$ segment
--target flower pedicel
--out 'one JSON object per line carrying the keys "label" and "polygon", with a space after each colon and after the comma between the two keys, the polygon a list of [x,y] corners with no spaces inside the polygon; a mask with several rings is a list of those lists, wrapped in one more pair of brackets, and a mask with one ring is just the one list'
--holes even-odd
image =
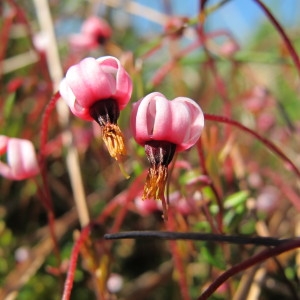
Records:
{"label": "flower pedicel", "polygon": [[60,85],[60,93],[62,97],[66,102],[70,108],[73,114],[82,119],[91,121],[94,120],[99,124],[102,130],[102,136],[105,143],[111,156],[119,162],[122,171],[124,171],[120,163],[121,157],[126,155],[125,145],[123,136],[117,122],[120,111],[125,108],[130,99],[132,91],[132,82],[128,74],[115,57],[109,56],[105,56],[95,59],[90,57],[84,59],[76,65],[70,67]]}
{"label": "flower pedicel", "polygon": [[176,151],[183,151],[188,149],[194,145],[200,137],[204,124],[204,118],[202,110],[196,102],[186,97],[178,97],[171,101],[167,100],[162,94],[155,92],[148,95],[134,104],[131,116],[131,130],[136,142],[145,147],[145,150],[150,166],[144,188],[143,199],[149,199],[153,198],[162,201],[164,217],[165,221],[167,218],[167,211],[168,205],[164,197],[164,192],[168,174],[168,166],[172,159]]}

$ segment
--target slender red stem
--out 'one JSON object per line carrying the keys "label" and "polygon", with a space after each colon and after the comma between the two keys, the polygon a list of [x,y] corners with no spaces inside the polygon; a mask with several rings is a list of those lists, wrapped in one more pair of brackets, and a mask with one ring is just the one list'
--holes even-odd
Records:
{"label": "slender red stem", "polygon": [[48,135],[49,119],[51,115],[51,114],[55,108],[56,104],[60,97],[60,94],[58,90],[53,96],[50,101],[47,105],[43,114],[42,118],[40,134],[40,158],[42,161],[43,164],[44,162],[44,157],[45,149],[47,141]]}
{"label": "slender red stem", "polygon": [[300,60],[298,55],[294,47],[284,30],[280,24],[270,11],[265,5],[264,3],[263,3],[259,0],[252,0],[258,4],[270,20],[271,22],[277,30],[282,38],[289,52],[292,59],[293,60],[299,74],[300,76]]}
{"label": "slender red stem", "polygon": [[47,179],[47,175],[45,163],[45,150],[47,142],[48,136],[49,119],[51,115],[51,114],[55,108],[55,106],[60,97],[60,93],[56,92],[46,107],[42,117],[40,133],[40,141],[39,160],[39,164],[43,183],[44,191],[46,195],[46,204],[45,202],[46,208],[53,210],[52,206],[49,188]]}
{"label": "slender red stem", "polygon": [[71,291],[73,286],[76,267],[79,254],[82,244],[86,241],[89,236],[91,229],[91,224],[90,224],[83,228],[79,237],[75,243],[73,247],[72,252],[70,257],[69,268],[67,273],[67,277],[65,282],[63,296],[62,295],[62,300],[69,300],[71,295]]}
{"label": "slender red stem", "polygon": [[298,194],[292,187],[287,184],[286,185],[286,180],[282,179],[280,175],[276,173],[272,170],[268,170],[268,169],[262,172],[268,177],[272,179],[272,180],[285,196],[291,203],[295,208],[296,209],[300,212],[300,198]]}
{"label": "slender red stem", "polygon": [[238,128],[248,133],[256,138],[264,144],[270,151],[274,153],[278,156],[284,161],[289,164],[289,165],[297,176],[300,178],[300,172],[298,168],[296,166],[279,148],[274,144],[266,138],[263,137],[254,131],[238,122],[238,121],[233,120],[223,116],[209,114],[205,113],[204,116],[205,116],[205,120],[208,120],[222,123],[229,124]]}
{"label": "slender red stem", "polygon": [[[176,269],[178,273],[178,278],[180,289],[181,294],[183,300],[189,300],[190,298],[187,280],[187,274],[186,274],[182,259],[180,255],[180,250],[179,252],[177,241],[174,241],[170,240],[169,243],[173,258]],[[170,209],[168,222],[166,222],[166,225],[168,230],[176,230],[176,228],[173,211],[174,210]]]}
{"label": "slender red stem", "polygon": [[58,91],[52,98],[46,107],[42,119],[40,135],[40,145],[39,158],[38,158],[41,175],[42,181],[42,188],[40,188],[40,198],[47,212],[50,234],[52,238],[54,245],[55,253],[57,257],[59,264],[61,259],[59,249],[58,243],[55,232],[55,228],[54,224],[55,220],[55,216],[49,187],[47,178],[47,174],[45,164],[45,149],[47,141],[48,133],[49,118],[51,114],[55,107],[55,105],[60,96]]}
{"label": "slender red stem", "polygon": [[[220,196],[214,183],[211,181],[209,184],[210,187],[215,196],[219,210],[217,217],[218,229],[218,231],[215,228],[215,226],[209,213],[207,213],[207,208],[205,203],[203,207],[206,213],[206,217],[207,217],[209,221],[213,231],[216,232],[223,232],[223,215],[224,209],[222,201]],[[202,168],[203,174],[207,175],[210,179],[210,176],[206,167],[205,157],[204,156],[201,137],[197,143],[197,147],[198,153],[200,159],[200,163]]]}
{"label": "slender red stem", "polygon": [[115,232],[118,231],[122,224],[125,218],[128,211],[128,207],[131,200],[135,198],[138,189],[139,190],[140,189],[142,176],[141,176],[135,180],[131,185],[127,192],[121,205],[119,204],[121,207],[119,212],[115,219],[114,223],[111,229],[111,232]]}
{"label": "slender red stem", "polygon": [[245,270],[250,267],[254,265],[264,261],[269,258],[280,254],[296,248],[300,247],[300,239],[297,239],[290,242],[288,242],[273,248],[264,250],[248,259],[234,266],[222,274],[208,287],[198,299],[199,300],[205,300],[213,294],[217,289],[219,287],[227,280],[238,273]]}

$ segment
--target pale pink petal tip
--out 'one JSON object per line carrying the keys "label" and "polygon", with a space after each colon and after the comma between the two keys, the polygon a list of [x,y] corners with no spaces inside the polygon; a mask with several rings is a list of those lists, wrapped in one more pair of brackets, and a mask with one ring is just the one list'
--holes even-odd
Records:
{"label": "pale pink petal tip", "polygon": [[[2,176],[12,180],[21,180],[29,178],[34,176],[39,173],[39,168],[37,160],[35,151],[33,145],[31,141],[22,139],[14,138],[7,138],[6,150],[7,158],[7,163],[0,162],[0,173]],[[1,135],[0,140],[4,138]]]}

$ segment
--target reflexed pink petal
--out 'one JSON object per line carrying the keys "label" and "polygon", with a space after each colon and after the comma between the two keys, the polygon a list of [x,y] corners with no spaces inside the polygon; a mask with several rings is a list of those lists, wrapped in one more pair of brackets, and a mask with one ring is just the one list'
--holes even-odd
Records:
{"label": "reflexed pink petal", "polygon": [[92,106],[95,102],[102,99],[106,99],[110,97],[114,94],[115,90],[115,81],[113,75],[109,73],[104,73],[101,68],[97,62],[94,58],[86,58],[77,65],[71,67],[68,71],[66,75],[66,80],[71,89],[76,97],[76,101],[83,107],[88,107]]}
{"label": "reflexed pink petal", "polygon": [[91,58],[87,58],[83,60],[78,64],[71,67],[67,72],[66,76],[62,81],[60,85],[60,93],[74,114],[79,117],[86,120],[91,120],[93,119],[89,114],[90,107],[97,102],[102,100],[111,99],[115,100],[118,104],[120,111],[126,106],[130,99],[132,91],[132,83],[128,74],[121,65],[118,59],[110,56],[106,56],[98,59]]}
{"label": "reflexed pink petal", "polygon": [[76,99],[71,89],[67,84],[65,77],[61,82],[59,88],[60,94],[63,99],[69,107],[74,115],[75,115],[80,118],[87,120],[93,120],[91,116],[90,117],[89,109],[86,109],[82,107],[75,101]]}
{"label": "reflexed pink petal", "polygon": [[109,72],[115,75],[116,85],[114,96],[114,98],[117,100],[119,107],[120,110],[124,109],[125,107],[128,103],[130,99],[132,91],[132,83],[131,79],[128,74],[125,70],[120,63],[120,61],[113,57],[109,56],[106,56],[102,57],[97,59],[97,60],[101,66],[104,72]]}
{"label": "reflexed pink petal", "polygon": [[74,106],[75,101],[76,99],[74,94],[68,85],[65,78],[60,82],[60,84],[59,89],[61,97],[62,97],[68,106],[72,109]]}
{"label": "reflexed pink petal", "polygon": [[137,142],[142,145],[151,140],[166,141],[176,144],[178,151],[182,151],[191,147],[196,143],[200,136],[204,125],[204,117],[199,105],[189,98],[179,97],[171,101],[167,100],[161,93],[154,92],[134,104],[131,116],[131,127],[133,135]]}
{"label": "reflexed pink petal", "polygon": [[[181,143],[178,150],[181,151],[189,148],[195,144],[198,140],[202,132],[204,125],[204,116],[202,111],[198,104],[194,101],[188,98],[184,97],[178,97],[173,100],[174,113],[180,109],[180,107],[184,106],[186,110],[186,114],[184,120],[182,117],[182,127],[177,129],[181,136],[177,138],[185,137],[181,141]],[[185,135],[184,132],[183,127],[185,127]],[[175,124],[180,124],[180,121]],[[183,105],[178,105],[180,103]]]}

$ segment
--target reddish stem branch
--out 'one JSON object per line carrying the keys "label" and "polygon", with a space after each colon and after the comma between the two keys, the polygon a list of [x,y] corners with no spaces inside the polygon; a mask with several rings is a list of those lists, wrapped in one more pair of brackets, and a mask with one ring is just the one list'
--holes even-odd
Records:
{"label": "reddish stem branch", "polygon": [[49,118],[54,108],[57,101],[60,97],[59,91],[52,98],[46,107],[43,115],[42,120],[40,135],[40,148],[38,160],[39,164],[42,181],[42,188],[40,188],[40,198],[47,212],[50,234],[52,238],[54,245],[54,250],[59,264],[61,259],[59,249],[58,243],[55,232],[55,226],[54,221],[55,223],[54,211],[49,188],[45,163],[45,149],[47,141],[48,134],[48,130]]}
{"label": "reddish stem branch", "polygon": [[[185,271],[186,269],[184,266],[183,259],[180,254],[179,248],[177,242],[178,241],[171,240],[169,241],[170,249],[170,250],[172,254],[175,267],[178,273],[178,281],[180,288],[181,295],[183,300],[190,300],[188,285],[187,280],[187,275]],[[172,231],[177,229],[178,230],[176,227],[174,216],[174,211],[170,209],[169,217],[169,221],[166,224],[167,229]]]}
{"label": "reddish stem branch", "polygon": [[48,136],[49,119],[51,115],[51,114],[55,108],[56,104],[60,97],[60,93],[58,92],[56,92],[51,99],[47,105],[43,114],[41,123],[40,138],[40,159],[43,159],[44,154]]}
{"label": "reddish stem branch", "polygon": [[300,197],[296,191],[290,186],[286,184],[286,180],[282,179],[280,175],[276,173],[272,170],[268,170],[268,169],[262,172],[268,177],[271,178],[274,183],[289,200],[296,210],[297,209],[300,213]]}
{"label": "reddish stem branch", "polygon": [[300,76],[300,60],[298,55],[295,49],[284,30],[280,24],[267,7],[259,0],[252,0],[258,4],[270,20],[271,22],[277,30],[284,41],[285,44],[296,67],[299,74]]}
{"label": "reddish stem branch", "polygon": [[297,176],[300,178],[300,172],[298,168],[296,166],[279,148],[274,144],[266,138],[265,138],[261,136],[257,133],[249,128],[236,121],[223,116],[214,115],[205,113],[204,116],[205,116],[205,120],[208,120],[223,123],[232,125],[250,134],[256,138],[260,141],[272,152],[276,154],[284,161],[289,164],[289,165]]}
{"label": "reddish stem branch", "polygon": [[62,300],[69,300],[71,295],[71,291],[73,286],[76,267],[79,254],[82,244],[86,241],[89,236],[91,229],[91,225],[89,225],[84,228],[83,228],[79,237],[75,243],[72,250],[71,257],[70,255],[69,267],[66,280],[65,282],[63,296],[62,295]]}
{"label": "reddish stem branch", "polygon": [[45,204],[47,208],[52,209],[52,205],[51,201],[49,188],[47,178],[45,163],[45,155],[46,149],[45,151],[48,135],[49,119],[51,114],[55,108],[55,106],[60,97],[60,93],[56,92],[53,96],[50,101],[46,107],[42,117],[40,133],[40,140],[39,161],[39,165],[40,167],[43,184],[43,186],[45,190],[46,198],[46,202]]}
{"label": "reddish stem branch", "polygon": [[[206,216],[212,228],[213,232],[223,232],[223,215],[224,209],[223,205],[222,200],[214,183],[212,181],[209,184],[210,187],[215,196],[219,210],[217,217],[218,229],[216,231],[215,226],[209,213],[206,213]],[[210,176],[206,167],[205,157],[204,156],[201,137],[197,142],[197,146],[198,154],[200,159],[200,163],[202,168],[203,174],[207,175],[210,179]],[[206,204],[205,203],[203,207],[205,211],[206,212],[207,212]]]}
{"label": "reddish stem branch", "polygon": [[219,276],[204,292],[197,300],[205,300],[213,294],[217,289],[219,287],[227,280],[238,273],[245,270],[250,267],[254,265],[262,262],[269,258],[280,254],[293,249],[300,247],[300,239],[285,243],[274,248],[267,249],[255,255],[239,264],[234,266]]}

